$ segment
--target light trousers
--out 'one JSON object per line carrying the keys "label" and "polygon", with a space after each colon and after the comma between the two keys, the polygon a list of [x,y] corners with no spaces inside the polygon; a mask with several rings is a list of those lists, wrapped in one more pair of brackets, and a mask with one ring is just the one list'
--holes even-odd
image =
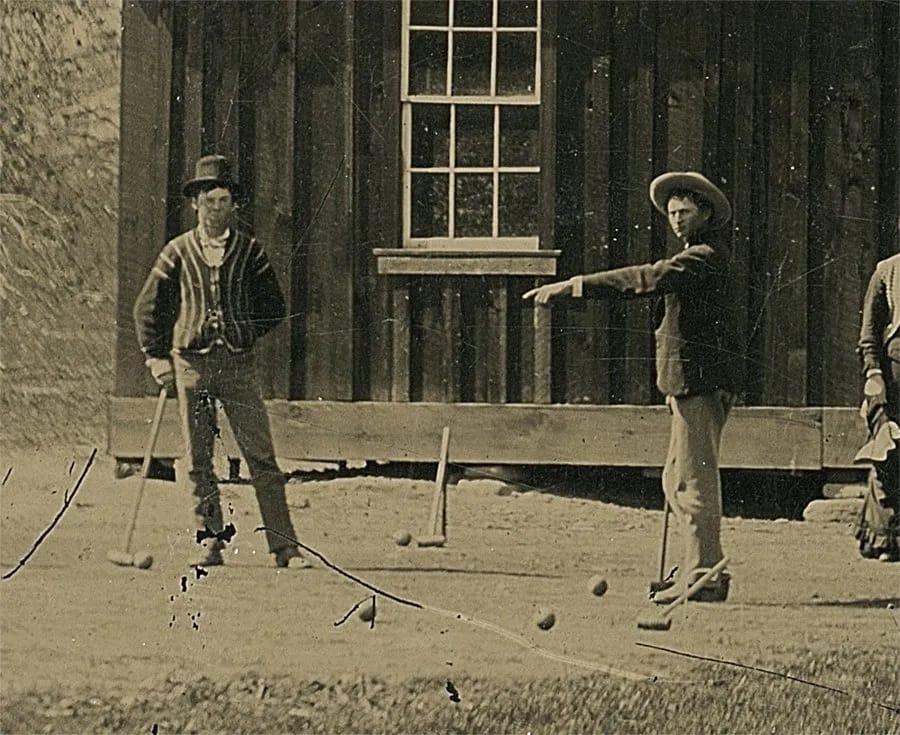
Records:
{"label": "light trousers", "polygon": [[665,496],[675,516],[681,520],[685,545],[678,574],[684,578],[697,568],[713,566],[723,558],[720,534],[722,507],[722,497],[719,467],[719,454],[721,433],[733,402],[733,396],[724,390],[719,390],[712,393],[686,397],[667,396],[667,401],[671,414],[670,442],[662,479]]}

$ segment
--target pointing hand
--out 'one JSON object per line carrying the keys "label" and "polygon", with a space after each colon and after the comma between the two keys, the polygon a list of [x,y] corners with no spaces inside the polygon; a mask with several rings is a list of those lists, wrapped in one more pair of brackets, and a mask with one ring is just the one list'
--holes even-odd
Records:
{"label": "pointing hand", "polygon": [[546,305],[553,298],[563,295],[572,295],[572,282],[569,280],[549,284],[530,290],[523,295],[522,299],[533,299],[536,305]]}

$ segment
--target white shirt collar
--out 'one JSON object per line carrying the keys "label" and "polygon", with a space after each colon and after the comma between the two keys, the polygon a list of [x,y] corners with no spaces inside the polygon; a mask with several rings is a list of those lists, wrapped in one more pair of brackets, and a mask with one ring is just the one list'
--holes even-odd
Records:
{"label": "white shirt collar", "polygon": [[230,236],[230,228],[227,228],[222,235],[215,237],[209,237],[202,226],[198,226],[198,235],[200,242],[203,247],[215,247],[224,248],[226,243]]}

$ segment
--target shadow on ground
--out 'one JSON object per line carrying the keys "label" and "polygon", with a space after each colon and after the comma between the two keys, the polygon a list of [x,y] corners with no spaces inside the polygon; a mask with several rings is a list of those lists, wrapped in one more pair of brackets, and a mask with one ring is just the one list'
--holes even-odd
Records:
{"label": "shadow on ground", "polygon": [[[596,500],[626,507],[656,510],[662,508],[662,492],[658,470],[610,467],[546,466],[475,466],[451,465],[449,472],[449,483],[454,484],[462,479],[482,479],[502,482],[513,492],[539,492],[565,497]],[[795,472],[724,470],[722,474],[724,513],[725,517],[802,520],[804,509],[810,501],[821,498],[825,478],[824,473],[815,471]],[[378,477],[433,481],[437,465],[433,463],[369,463],[364,467],[349,467],[343,463],[324,463],[316,472],[288,472],[288,479],[293,482],[320,481],[354,477]],[[153,479],[174,481],[175,474],[172,460],[153,459],[148,474]],[[219,479],[224,483],[247,484],[246,469],[232,460],[229,476]],[[140,472],[140,459],[120,461],[115,472],[119,478]]]}

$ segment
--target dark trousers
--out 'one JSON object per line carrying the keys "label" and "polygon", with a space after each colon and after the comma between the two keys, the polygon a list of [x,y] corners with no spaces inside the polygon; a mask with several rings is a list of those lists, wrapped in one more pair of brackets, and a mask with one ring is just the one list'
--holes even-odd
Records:
{"label": "dark trousers", "polygon": [[[186,449],[186,483],[194,502],[194,513],[197,524],[216,532],[222,531],[224,524],[218,485],[213,468],[213,450],[218,431],[216,416],[216,400],[221,402],[241,452],[248,466],[264,526],[292,538],[296,538],[286,501],[284,476],[276,463],[268,418],[258,387],[255,360],[251,353],[233,353],[224,347],[217,347],[207,354],[172,354],[182,428]],[[273,552],[295,544],[275,533],[266,532],[268,547]]]}

